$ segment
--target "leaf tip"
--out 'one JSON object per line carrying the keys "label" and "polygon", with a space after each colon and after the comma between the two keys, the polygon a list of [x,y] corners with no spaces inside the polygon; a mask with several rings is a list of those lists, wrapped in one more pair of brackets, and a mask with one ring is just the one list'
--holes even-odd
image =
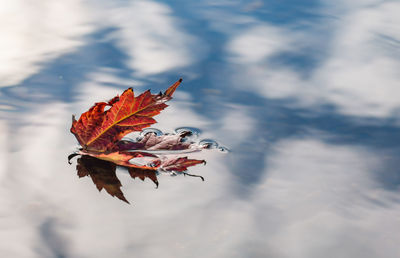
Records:
{"label": "leaf tip", "polygon": [[182,78],[179,79],[179,80],[172,85],[165,91],[164,95],[169,96],[167,97],[172,97],[172,96],[176,89],[180,84],[182,82]]}

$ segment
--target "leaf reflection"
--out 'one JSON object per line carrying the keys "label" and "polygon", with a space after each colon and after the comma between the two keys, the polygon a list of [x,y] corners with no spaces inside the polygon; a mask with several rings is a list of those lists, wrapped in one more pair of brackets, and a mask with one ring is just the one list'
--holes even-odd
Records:
{"label": "leaf reflection", "polygon": [[[122,185],[116,174],[116,167],[126,167],[132,179],[138,178],[143,181],[147,178],[151,180],[156,186],[157,189],[159,184],[158,182],[157,175],[158,171],[153,169],[147,169],[117,165],[113,162],[100,159],[87,155],[81,155],[77,160],[77,167],[76,165],[77,175],[81,178],[87,176],[91,178],[99,191],[105,189],[107,193],[127,203],[130,203],[125,197],[121,189]],[[164,170],[164,172],[175,173],[181,173],[189,176],[200,177],[204,181],[203,176],[193,175],[188,173],[183,170],[177,169],[179,170],[172,171]],[[80,154],[72,154],[68,156],[68,161],[70,164],[70,159]],[[186,164],[186,166],[190,166],[193,164]],[[185,158],[178,158],[183,159],[189,160]]]}
{"label": "leaf reflection", "polygon": [[122,185],[116,175],[116,167],[117,167],[114,163],[98,159],[86,155],[78,158],[76,167],[77,173],[80,178],[82,177],[89,176],[100,192],[104,188],[111,196],[115,196],[121,200],[129,203],[124,196],[120,188]]}

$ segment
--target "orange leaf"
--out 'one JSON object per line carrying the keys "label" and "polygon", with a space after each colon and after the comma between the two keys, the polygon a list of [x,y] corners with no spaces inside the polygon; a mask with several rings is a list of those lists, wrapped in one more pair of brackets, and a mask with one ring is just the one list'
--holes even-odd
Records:
{"label": "orange leaf", "polygon": [[[78,121],[73,116],[71,131],[75,136],[85,151],[97,152],[100,153],[110,151],[118,141],[122,139],[125,135],[134,131],[139,131],[157,122],[152,117],[160,113],[167,105],[164,103],[172,98],[172,95],[183,79],[180,79],[166,90],[164,94],[151,94],[149,90],[135,97],[132,88],[126,89],[120,97],[117,96],[108,102],[103,102],[97,103],[86,112],[82,114]],[[104,110],[106,106],[111,106],[106,112]]]}

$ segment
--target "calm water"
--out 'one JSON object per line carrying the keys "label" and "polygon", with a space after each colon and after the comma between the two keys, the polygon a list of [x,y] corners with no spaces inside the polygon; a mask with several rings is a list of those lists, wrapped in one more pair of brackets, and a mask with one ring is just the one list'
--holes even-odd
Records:
{"label": "calm water", "polygon": [[[0,257],[269,257],[273,258],[346,257],[400,257],[400,29],[400,3],[396,1],[371,0],[357,1],[102,1],[30,1],[17,0],[0,3],[0,143]],[[208,165],[192,167],[188,172],[204,176],[205,182],[193,177],[160,175],[158,190],[151,180],[133,180],[124,169],[116,169],[129,205],[97,189],[89,177],[79,178],[76,173],[76,158],[70,166],[66,157],[78,147],[74,136],[69,132],[72,114],[79,115],[97,101],[107,100],[131,86],[138,92],[163,90],[180,77],[184,79],[169,107],[158,116],[155,127],[167,133],[183,126],[198,128],[202,137],[214,139],[230,149],[230,153],[203,152]]]}

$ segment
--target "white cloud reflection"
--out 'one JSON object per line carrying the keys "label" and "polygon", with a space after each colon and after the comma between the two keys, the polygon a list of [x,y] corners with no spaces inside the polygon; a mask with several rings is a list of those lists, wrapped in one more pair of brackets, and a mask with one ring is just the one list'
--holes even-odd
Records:
{"label": "white cloud reflection", "polygon": [[79,47],[89,43],[89,34],[106,29],[116,29],[106,37],[95,40],[114,42],[128,57],[126,63],[135,76],[146,76],[162,73],[177,68],[182,68],[192,64],[202,52],[202,48],[198,45],[195,38],[183,30],[178,19],[174,17],[172,11],[167,5],[151,1],[124,1],[114,2],[73,0],[66,2],[43,1],[39,4],[34,4],[26,0],[16,0],[0,4],[0,13],[2,20],[0,27],[0,33],[2,37],[0,44],[0,86],[7,86],[18,85],[25,79],[39,72],[48,62],[68,53],[76,51]]}
{"label": "white cloud reflection", "polygon": [[16,0],[14,1],[1,1],[0,8],[0,15],[2,18],[0,25],[0,34],[2,39],[0,41],[0,86],[8,86],[18,84],[26,78],[38,72],[43,66],[45,62],[72,51],[83,44],[82,36],[92,31],[92,27],[88,23],[90,20],[90,14],[84,4],[79,0],[73,0],[65,2],[57,2],[49,0],[40,1],[40,3],[34,3],[30,1],[22,0]]}
{"label": "white cloud reflection", "polygon": [[113,35],[117,39],[117,43],[129,56],[128,65],[134,70],[135,75],[146,76],[164,72],[173,69],[185,67],[193,63],[195,57],[195,53],[200,54],[194,49],[195,41],[194,37],[186,33],[179,25],[178,19],[174,17],[171,9],[167,6],[163,4],[151,1],[132,1],[126,4],[118,6],[106,12],[107,20],[119,29]]}
{"label": "white cloud reflection", "polygon": [[[245,30],[236,30],[227,46],[227,50],[231,58],[240,64],[234,66],[235,75],[233,80],[239,88],[246,84],[248,90],[253,90],[268,98],[293,98],[296,103],[306,106],[311,106],[325,104],[334,104],[340,113],[361,116],[385,117],[393,115],[400,107],[400,91],[398,86],[400,81],[400,66],[398,49],[400,38],[399,28],[400,20],[398,14],[400,10],[400,3],[389,1],[379,2],[374,5],[353,5],[349,7],[345,4],[334,9],[320,10],[338,18],[330,22],[325,17],[325,22],[313,25],[313,30],[300,33],[295,29],[259,22],[250,22]],[[316,68],[307,76],[302,75],[301,68],[284,67],[273,62],[269,62],[270,58],[285,52],[294,53],[302,53],[302,48],[307,47],[311,49],[327,51],[326,57],[320,60]],[[309,56],[316,53],[308,52]]]}
{"label": "white cloud reflection", "polygon": [[317,257],[329,253],[329,257],[396,257],[399,250],[395,243],[400,239],[395,232],[400,228],[399,220],[396,215],[400,210],[397,194],[384,191],[374,180],[373,173],[379,173],[380,165],[379,157],[356,147],[326,144],[313,139],[303,139],[301,140],[285,140],[279,143],[274,147],[275,153],[267,158],[269,166],[264,182],[259,185],[254,200],[254,218],[263,221],[254,225],[261,232],[269,232],[266,237],[266,243],[280,254],[276,257]]}
{"label": "white cloud reflection", "polygon": [[288,45],[291,39],[285,32],[279,29],[272,26],[261,25],[252,27],[248,30],[234,38],[230,41],[227,47],[229,52],[233,54],[233,62],[243,63],[248,64],[254,63],[258,63],[264,60],[277,52],[286,50],[290,49]]}

